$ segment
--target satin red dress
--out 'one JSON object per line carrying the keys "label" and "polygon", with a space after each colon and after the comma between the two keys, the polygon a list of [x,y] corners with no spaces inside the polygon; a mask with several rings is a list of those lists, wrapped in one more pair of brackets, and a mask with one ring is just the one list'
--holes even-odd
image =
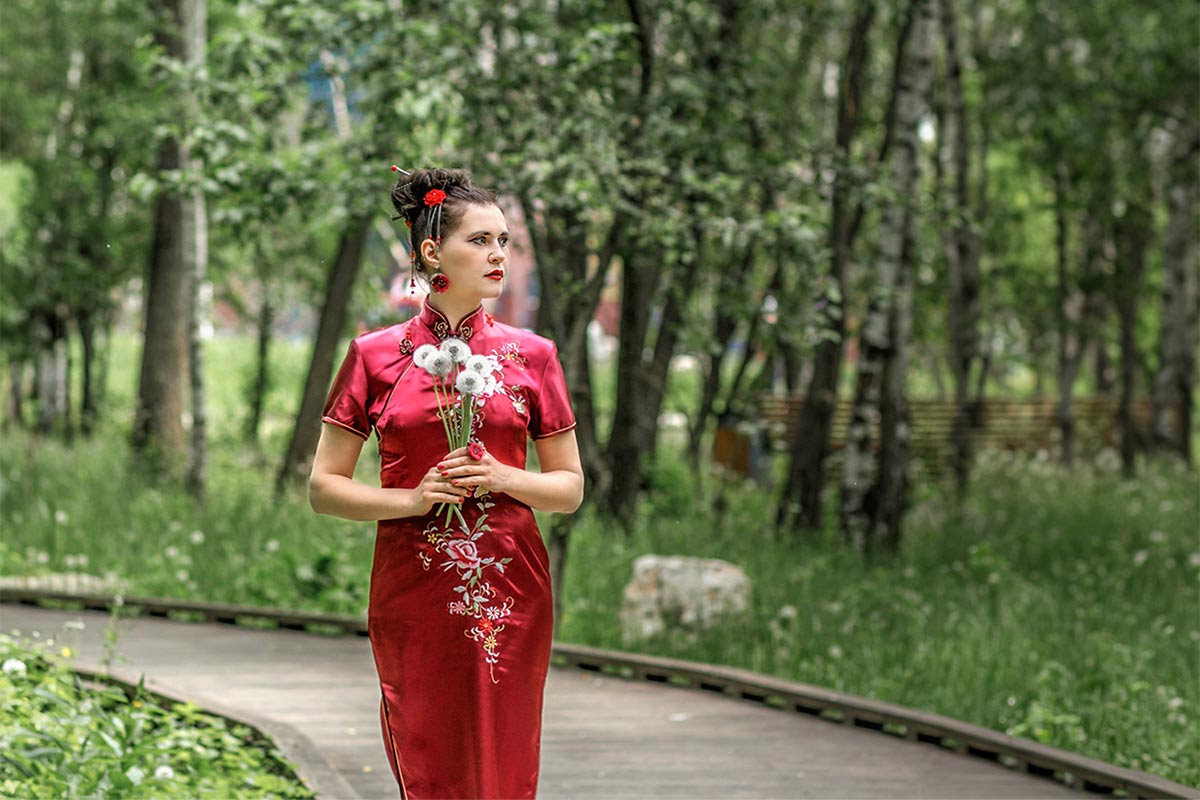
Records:
{"label": "satin red dress", "polygon": [[[418,800],[429,798],[530,798],[536,795],[539,774],[543,695],[551,650],[553,611],[548,556],[531,508],[503,494],[488,493],[467,499],[461,509],[470,533],[455,518],[449,526],[436,511],[419,518],[381,520],[378,525],[370,585],[368,631],[382,691],[380,714],[385,748],[403,797]],[[446,317],[426,303],[414,319],[355,337],[329,392],[322,419],[367,439],[373,429],[378,439],[382,487],[412,488],[449,452],[431,377],[412,362],[416,348],[454,336],[466,342],[473,353],[494,356],[499,366],[497,387],[476,412],[475,436],[499,461],[523,469],[528,441],[571,431],[575,421],[554,342],[494,320],[479,307],[452,330]]]}

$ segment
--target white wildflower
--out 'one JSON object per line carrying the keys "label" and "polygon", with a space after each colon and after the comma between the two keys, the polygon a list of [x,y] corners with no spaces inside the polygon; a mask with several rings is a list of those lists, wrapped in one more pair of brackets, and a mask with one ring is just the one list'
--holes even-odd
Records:
{"label": "white wildflower", "polygon": [[155,769],[154,778],[158,780],[172,780],[175,776],[175,771],[168,765],[161,765]]}
{"label": "white wildflower", "polygon": [[56,510],[54,516],[56,523],[63,525],[67,524],[69,521],[69,516],[67,512],[60,509]]}
{"label": "white wildflower", "polygon": [[472,395],[476,394],[485,387],[486,381],[484,377],[478,373],[467,370],[462,372],[458,377],[456,381],[456,389],[463,394]]}
{"label": "white wildflower", "polygon": [[425,370],[432,375],[439,378],[443,378],[450,374],[454,364],[453,359],[447,354],[439,351],[429,358],[425,365]]}
{"label": "white wildflower", "polygon": [[829,651],[829,656],[835,659],[841,658],[843,654],[843,651],[841,647],[835,644],[830,646]]}
{"label": "white wildflower", "polygon": [[280,545],[277,539],[269,539],[265,544],[265,548],[267,552],[273,553],[279,550]]}
{"label": "white wildflower", "polygon": [[181,569],[176,571],[175,575],[176,579],[180,582],[187,582],[189,575],[187,570]]}
{"label": "white wildflower", "polygon": [[1190,565],[1194,567],[1200,567],[1200,551],[1189,554],[1188,560]]}
{"label": "white wildflower", "polygon": [[197,545],[202,544],[205,540],[205,536],[203,532],[199,530],[194,530],[190,535],[190,540],[193,544]]}
{"label": "white wildflower", "polygon": [[176,559],[180,553],[179,548],[173,545],[169,545],[164,551],[165,556],[169,559]]}
{"label": "white wildflower", "polygon": [[1147,560],[1149,553],[1146,549],[1136,551],[1133,558],[1134,566],[1140,566]]}
{"label": "white wildflower", "polygon": [[466,360],[464,367],[467,371],[484,375],[489,375],[494,371],[494,367],[490,358],[484,355],[473,355]]}
{"label": "white wildflower", "polygon": [[4,661],[0,668],[4,674],[25,674],[27,669],[24,662],[15,658],[9,658]]}
{"label": "white wildflower", "polygon": [[35,559],[37,563],[43,565],[49,563],[49,556],[48,552],[44,551],[38,551]]}
{"label": "white wildflower", "polygon": [[413,362],[418,368],[427,369],[429,359],[438,352],[438,348],[431,344],[425,344],[418,347],[414,353],[413,358]]}
{"label": "white wildflower", "polygon": [[471,351],[466,342],[460,339],[451,337],[443,341],[439,349],[443,353],[451,357],[456,364],[463,364],[472,356]]}
{"label": "white wildflower", "polygon": [[136,786],[140,785],[145,776],[145,772],[137,767],[134,766],[125,771],[125,776]]}
{"label": "white wildflower", "polygon": [[777,615],[780,619],[785,619],[789,620],[797,618],[798,611],[794,605],[789,604],[783,606],[778,610]]}
{"label": "white wildflower", "polygon": [[1156,543],[1160,543],[1164,541],[1165,537],[1164,533],[1160,530],[1153,530],[1149,535],[1149,540]]}

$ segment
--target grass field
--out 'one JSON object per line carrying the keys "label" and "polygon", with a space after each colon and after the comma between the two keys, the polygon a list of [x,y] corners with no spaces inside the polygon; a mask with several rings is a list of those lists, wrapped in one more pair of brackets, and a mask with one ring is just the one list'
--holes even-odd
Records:
{"label": "grass field", "polygon": [[[775,497],[754,488],[733,489],[730,510],[720,519],[697,499],[713,487],[697,487],[671,448],[666,448],[636,528],[627,536],[585,510],[573,534],[559,637],[566,641],[622,649],[617,613],[634,558],[648,552],[722,558],[743,567],[754,583],[753,613],[747,623],[713,630],[696,638],[670,636],[637,646],[640,651],[737,666],[952,716],[1192,785],[1200,785],[1200,591],[1200,510],[1195,475],[1166,464],[1146,463],[1135,481],[1121,480],[1111,453],[1068,474],[1045,459],[984,455],[967,501],[961,508],[935,485],[915,491],[902,555],[895,565],[864,566],[843,548],[832,530],[805,537],[780,536],[770,526]],[[0,573],[84,573],[120,583],[129,593],[358,614],[365,609],[374,527],[311,514],[300,489],[277,501],[270,491],[305,357],[291,350],[280,357],[280,380],[272,390],[262,452],[241,445],[237,413],[215,413],[209,505],[199,510],[183,492],[147,488],[136,479],[125,443],[129,420],[115,414],[96,437],[70,446],[10,432],[0,446]],[[244,342],[215,340],[212,349],[213,408],[236,409],[251,348]],[[136,352],[115,349],[108,399],[120,409],[130,408]],[[377,483],[378,462],[369,444],[360,463],[359,479]]]}

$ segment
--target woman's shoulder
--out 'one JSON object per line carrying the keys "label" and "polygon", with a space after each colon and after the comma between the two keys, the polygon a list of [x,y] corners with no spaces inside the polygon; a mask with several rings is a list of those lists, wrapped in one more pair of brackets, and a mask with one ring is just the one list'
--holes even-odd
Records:
{"label": "woman's shoulder", "polygon": [[402,355],[400,345],[404,337],[405,323],[398,323],[362,332],[353,338],[351,346],[359,351],[360,356],[368,365],[377,366],[385,366],[395,361]]}
{"label": "woman's shoulder", "polygon": [[503,342],[515,342],[525,357],[539,365],[555,354],[557,345],[552,339],[540,335],[530,330],[513,326],[497,321],[492,321],[493,334]]}

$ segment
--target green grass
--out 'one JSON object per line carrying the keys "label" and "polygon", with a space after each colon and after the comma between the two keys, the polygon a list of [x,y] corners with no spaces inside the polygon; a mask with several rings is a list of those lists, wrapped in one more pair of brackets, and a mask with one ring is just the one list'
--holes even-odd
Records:
{"label": "green grass", "polygon": [[[621,594],[636,556],[653,552],[721,558],[742,566],[755,584],[751,619],[695,637],[669,636],[628,649],[731,665],[940,713],[1193,785],[1200,785],[1200,691],[1196,666],[1200,652],[1200,550],[1196,475],[1166,464],[1145,463],[1135,481],[1122,480],[1110,453],[1070,474],[1044,460],[983,455],[968,500],[960,509],[934,485],[922,482],[915,493],[898,564],[864,566],[842,546],[835,531],[787,537],[772,530],[773,496],[751,488],[731,490],[729,511],[720,518],[701,500],[714,494],[709,477],[699,487],[667,445],[635,530],[627,536],[585,511],[572,537],[560,631],[562,640],[624,649],[618,622]],[[12,432],[0,444],[0,573],[83,572],[125,581],[128,593],[354,614],[365,611],[374,526],[312,515],[300,489],[277,499],[271,494],[277,454],[283,450],[307,347],[278,347],[282,379],[271,390],[262,451],[242,446],[234,413],[214,413],[209,505],[199,510],[181,490],[146,488],[128,464],[128,420],[118,414],[91,440],[69,446]],[[212,341],[209,366],[214,408],[236,408],[251,349],[243,340]],[[108,398],[124,410],[132,400],[137,352],[117,340]],[[368,444],[358,467],[361,481],[377,483],[378,457]]]}
{"label": "green grass", "polygon": [[19,638],[0,633],[0,796],[30,798],[94,797],[149,798],[173,797],[310,798],[315,795],[299,783],[292,768],[270,743],[249,728],[203,712],[191,704],[161,705],[139,685],[130,693],[117,686],[85,684],[65,666],[63,648],[51,639]]}

